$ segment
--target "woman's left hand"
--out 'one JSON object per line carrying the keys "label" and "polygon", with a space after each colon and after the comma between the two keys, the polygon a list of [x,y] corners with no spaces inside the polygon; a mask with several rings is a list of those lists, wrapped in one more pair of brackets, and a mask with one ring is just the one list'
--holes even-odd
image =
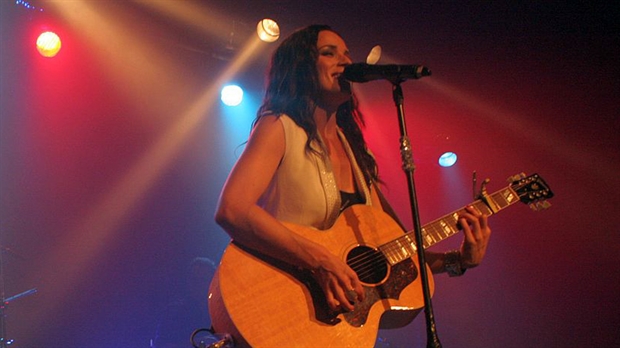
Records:
{"label": "woman's left hand", "polygon": [[482,214],[472,207],[470,206],[465,208],[466,211],[459,216],[459,223],[465,236],[461,248],[461,266],[464,268],[470,268],[478,266],[484,257],[487,248],[491,233],[491,230],[488,224],[488,217],[486,214]]}

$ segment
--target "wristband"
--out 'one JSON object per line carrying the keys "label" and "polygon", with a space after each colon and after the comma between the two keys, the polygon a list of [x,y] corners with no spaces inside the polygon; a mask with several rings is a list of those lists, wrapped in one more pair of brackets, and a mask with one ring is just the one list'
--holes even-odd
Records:
{"label": "wristband", "polygon": [[456,250],[452,250],[444,253],[444,268],[450,277],[455,277],[463,275],[467,269],[462,267],[461,262],[461,255],[460,251]]}

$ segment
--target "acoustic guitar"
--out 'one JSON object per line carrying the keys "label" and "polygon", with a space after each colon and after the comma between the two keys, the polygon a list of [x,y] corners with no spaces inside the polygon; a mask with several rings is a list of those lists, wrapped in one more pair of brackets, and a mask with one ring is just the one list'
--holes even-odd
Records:
{"label": "acoustic guitar", "polygon": [[[357,274],[364,286],[365,300],[355,302],[355,308],[352,312],[332,311],[327,306],[323,292],[310,273],[254,251],[232,242],[227,246],[210,288],[209,299],[210,314],[215,332],[231,334],[237,347],[373,347],[379,328],[401,327],[411,322],[424,306],[423,292],[418,272],[417,249],[413,232],[404,232],[392,218],[381,210],[365,205],[354,205],[345,209],[330,229],[322,231],[289,223],[283,223],[293,231],[328,248],[331,252],[342,257]],[[537,209],[549,206],[547,199],[554,195],[541,176],[535,175],[513,177],[510,185],[491,194],[484,194],[470,205],[482,213],[491,215],[519,201]],[[422,226],[423,248],[427,248],[459,232],[458,217],[465,208],[462,208]],[[431,294],[434,289],[433,278],[429,276]]]}

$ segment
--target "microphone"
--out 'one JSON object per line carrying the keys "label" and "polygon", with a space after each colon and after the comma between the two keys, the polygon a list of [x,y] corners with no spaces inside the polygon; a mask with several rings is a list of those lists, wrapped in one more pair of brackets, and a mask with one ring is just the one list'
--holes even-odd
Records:
{"label": "microphone", "polygon": [[344,74],[345,79],[352,82],[366,82],[383,79],[388,80],[395,83],[404,81],[408,79],[418,79],[425,76],[430,76],[431,72],[427,67],[420,65],[397,65],[393,64],[387,65],[372,65],[364,63],[355,63],[345,67]]}

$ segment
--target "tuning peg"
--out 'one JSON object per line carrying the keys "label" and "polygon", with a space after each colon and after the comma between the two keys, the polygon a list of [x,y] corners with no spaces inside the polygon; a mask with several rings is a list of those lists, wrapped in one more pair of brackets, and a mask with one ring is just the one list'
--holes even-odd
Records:
{"label": "tuning peg", "polygon": [[550,207],[551,205],[548,201],[544,200],[545,201],[541,201],[534,203],[529,204],[530,208],[535,211],[538,211],[546,209]]}
{"label": "tuning peg", "polygon": [[537,203],[537,204],[541,210],[549,208],[552,205],[546,200],[542,201]]}
{"label": "tuning peg", "polygon": [[518,181],[526,177],[526,174],[523,172],[521,172],[521,173],[510,176],[507,180],[508,183],[512,183],[513,182]]}

